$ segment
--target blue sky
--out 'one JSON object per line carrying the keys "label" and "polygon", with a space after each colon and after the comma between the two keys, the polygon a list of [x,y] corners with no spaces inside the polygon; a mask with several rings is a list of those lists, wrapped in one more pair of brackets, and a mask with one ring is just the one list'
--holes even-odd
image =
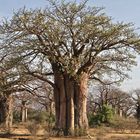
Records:
{"label": "blue sky", "polygon": [[[133,22],[135,25],[135,27],[140,27],[140,0],[90,0],[91,3],[96,6],[101,6],[105,7],[105,10],[106,14],[112,17],[114,21],[120,21],[129,22]],[[125,80],[122,85],[121,88],[124,90],[129,91],[138,88],[140,88],[140,55],[137,59],[138,63],[136,68],[135,66],[129,74],[131,78],[130,80]],[[140,33],[140,30],[138,30],[138,33]]]}
{"label": "blue sky", "polygon": [[[136,27],[140,27],[140,0],[89,0],[89,5],[97,6],[101,7],[105,7],[105,10],[106,14],[112,17],[114,21],[121,21],[128,22],[132,22],[134,23]],[[32,8],[43,7],[47,4],[46,0],[0,0],[0,18],[5,17],[11,17],[12,14],[14,10],[16,10],[24,6],[25,6],[28,8]],[[127,90],[135,89],[139,87],[140,79],[140,56],[138,59],[138,64],[136,68],[135,66],[130,74],[130,76],[133,78],[130,80],[126,80],[122,85],[122,89]],[[82,0],[76,0],[79,2]],[[140,34],[140,31],[138,31],[139,32]]]}

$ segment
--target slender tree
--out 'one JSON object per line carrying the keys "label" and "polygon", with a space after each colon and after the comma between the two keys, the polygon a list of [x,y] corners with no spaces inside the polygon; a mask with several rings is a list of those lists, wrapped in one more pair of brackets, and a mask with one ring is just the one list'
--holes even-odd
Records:
{"label": "slender tree", "polygon": [[[140,47],[140,38],[135,32],[132,24],[116,23],[112,22],[111,18],[107,16],[102,12],[102,8],[88,7],[86,1],[78,4],[75,2],[56,1],[56,2],[49,0],[48,8],[42,9],[30,10],[22,9],[15,13],[14,14],[11,20],[3,22],[0,27],[1,39],[0,44],[11,54],[15,54],[11,56],[11,61],[16,59],[16,65],[22,63],[26,64],[26,72],[46,81],[54,87],[54,95],[56,118],[56,126],[64,131],[66,136],[76,128],[84,129],[88,129],[88,124],[86,112],[86,105],[88,90],[88,81],[93,79],[101,82],[108,76],[115,81],[121,81],[128,76],[124,71],[130,70],[133,65],[135,65],[135,55],[138,51]],[[52,78],[49,76],[53,74]]]}

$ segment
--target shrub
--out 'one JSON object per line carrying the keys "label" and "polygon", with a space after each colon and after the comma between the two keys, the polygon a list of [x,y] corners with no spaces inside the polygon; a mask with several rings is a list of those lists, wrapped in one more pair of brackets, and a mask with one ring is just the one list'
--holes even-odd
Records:
{"label": "shrub", "polygon": [[110,106],[106,105],[103,105],[101,112],[98,114],[99,118],[102,123],[110,123],[113,117],[113,110]]}
{"label": "shrub", "polygon": [[20,111],[14,111],[13,114],[13,121],[14,123],[22,121],[21,120],[21,116]]}
{"label": "shrub", "polygon": [[113,110],[110,106],[107,105],[103,105],[102,110],[101,108],[101,112],[100,110],[96,115],[92,114],[92,113],[88,115],[89,124],[90,126],[101,125],[101,123],[110,123],[113,118],[114,111]]}
{"label": "shrub", "polygon": [[41,111],[35,114],[37,115],[34,116],[34,120],[37,122],[42,124],[43,123],[47,120],[47,112]]}
{"label": "shrub", "polygon": [[33,137],[31,138],[34,139],[32,140],[37,139],[37,134],[39,130],[40,126],[40,125],[35,122],[30,122],[27,127],[28,131],[30,132]]}
{"label": "shrub", "polygon": [[75,130],[74,135],[77,136],[83,136],[87,135],[87,133],[86,129],[79,128],[76,126],[75,125]]}
{"label": "shrub", "polygon": [[111,127],[118,131],[124,132],[126,130],[130,130],[131,133],[133,133],[137,130],[139,129],[138,126],[137,120],[133,118],[124,118],[116,115],[111,122]]}
{"label": "shrub", "polygon": [[49,124],[53,124],[55,122],[55,118],[53,114],[49,114],[48,112],[44,111],[43,111],[29,110],[31,111],[28,113],[28,117],[30,121],[36,121],[38,123],[42,124],[46,122]]}

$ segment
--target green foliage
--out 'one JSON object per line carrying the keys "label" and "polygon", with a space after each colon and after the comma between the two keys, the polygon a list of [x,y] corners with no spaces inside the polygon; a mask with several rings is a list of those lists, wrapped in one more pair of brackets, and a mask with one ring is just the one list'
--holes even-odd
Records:
{"label": "green foliage", "polygon": [[96,125],[99,124],[100,124],[99,119],[98,120],[97,115],[95,115],[91,113],[92,114],[88,114],[88,118],[89,124],[91,127]]}
{"label": "green foliage", "polygon": [[30,110],[28,114],[29,120],[31,121],[35,121],[39,123],[45,123],[46,122],[50,124],[54,123],[55,119],[54,115],[52,114],[47,113],[49,112],[43,111]]}
{"label": "green foliage", "polygon": [[21,120],[21,118],[20,111],[14,111],[13,114],[13,118],[14,124],[16,122],[20,122]]}
{"label": "green foliage", "polygon": [[81,128],[77,127],[75,127],[75,130],[74,135],[77,136],[83,136],[87,135],[87,133],[86,129]]}
{"label": "green foliage", "polygon": [[89,119],[89,124],[90,126],[99,125],[102,123],[110,123],[113,118],[114,111],[113,110],[110,106],[106,105],[103,105],[102,110],[101,108],[101,112],[100,110],[96,115],[91,114],[90,113],[88,117]]}
{"label": "green foliage", "polygon": [[55,118],[54,114],[47,114],[47,116],[46,120],[49,124],[53,124],[55,122]]}
{"label": "green foliage", "polygon": [[110,106],[104,105],[102,108],[101,112],[97,115],[99,115],[99,120],[100,118],[101,122],[106,123],[110,123],[111,119],[112,121],[113,115],[113,110]]}
{"label": "green foliage", "polygon": [[[130,70],[133,65],[135,65],[135,52],[139,50],[140,43],[139,42],[139,35],[135,34],[135,29],[132,24],[117,23],[113,23],[110,17],[107,16],[102,10],[102,8],[97,7],[93,7],[89,8],[85,2],[80,4],[73,2],[68,2],[65,1],[58,3],[54,1],[53,2],[49,1],[48,5],[49,8],[42,9],[28,10],[25,8],[21,9],[13,15],[12,19],[3,21],[0,26],[1,46],[5,52],[8,52],[9,58],[8,64],[14,66],[28,64],[29,69],[38,69],[38,67],[45,70],[46,68],[46,64],[52,64],[55,62],[58,66],[57,70],[63,73],[64,71],[71,76],[76,77],[76,78],[83,72],[90,70],[90,74],[99,75],[98,78],[100,77],[102,81],[102,77],[107,74],[112,78],[114,75],[116,81],[124,79],[128,75],[124,71]],[[40,61],[43,60],[45,65],[41,66]],[[21,74],[24,71],[20,69]],[[99,69],[98,63],[101,65]],[[92,67],[93,63],[96,66]],[[16,33],[20,30],[19,34]]]}
{"label": "green foliage", "polygon": [[36,122],[37,120],[38,123],[42,123],[46,121],[47,119],[47,112],[44,112],[43,111],[36,113],[36,114],[34,118]]}

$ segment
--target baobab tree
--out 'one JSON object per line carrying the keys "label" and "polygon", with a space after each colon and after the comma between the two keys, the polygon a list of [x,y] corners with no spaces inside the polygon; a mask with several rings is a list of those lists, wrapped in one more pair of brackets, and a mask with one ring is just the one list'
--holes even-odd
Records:
{"label": "baobab tree", "polygon": [[24,63],[26,73],[28,73],[48,82],[53,87],[56,117],[56,126],[64,131],[65,136],[69,134],[75,130],[75,128],[86,129],[88,128],[88,124],[86,112],[86,106],[88,90],[88,82],[91,80],[95,80],[103,82],[104,78],[108,77],[113,80],[112,82],[122,81],[123,79],[127,77],[126,71],[130,70],[133,65],[135,65],[135,56],[140,47],[140,38],[135,32],[135,30],[132,24],[116,23],[112,22],[111,18],[106,15],[102,12],[102,8],[90,7],[87,6],[87,0],[81,3],[60,1],[47,0],[49,1],[48,8],[32,10],[22,9],[15,13],[10,21],[5,21],[0,25],[1,45],[11,53],[15,55],[11,57],[12,61],[19,65]]}
{"label": "baobab tree", "polygon": [[24,89],[19,86],[21,83],[21,79],[16,77],[18,75],[13,72],[12,74],[10,70],[6,71],[5,71],[2,69],[0,69],[0,124],[4,124],[4,126],[8,128],[12,126],[13,114],[13,99],[12,94],[18,91],[22,91],[26,89]]}
{"label": "baobab tree", "polygon": [[[26,82],[29,81],[29,77],[28,79],[27,76],[21,74],[17,68],[10,64],[5,64],[5,62],[7,62],[9,55],[2,53],[0,53],[0,123],[4,125],[4,127],[9,128],[12,126],[13,116],[13,93],[25,91],[29,91],[30,90],[26,88],[25,85]],[[0,52],[2,51],[3,52],[1,48],[0,51]]]}

